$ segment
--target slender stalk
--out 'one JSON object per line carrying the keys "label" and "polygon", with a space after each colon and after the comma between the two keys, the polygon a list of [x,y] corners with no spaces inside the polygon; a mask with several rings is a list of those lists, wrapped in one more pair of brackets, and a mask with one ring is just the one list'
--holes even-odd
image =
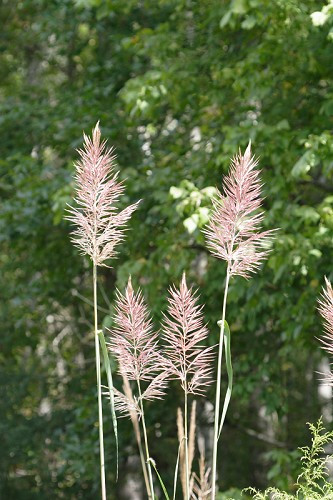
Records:
{"label": "slender stalk", "polygon": [[140,436],[140,432],[137,436],[137,442],[139,450],[139,453],[141,464],[144,477],[144,480],[148,496],[148,498],[152,498],[152,496],[150,484],[150,479],[148,476],[147,470],[147,466],[148,464],[146,463],[143,449],[142,445],[141,440],[138,436]]}
{"label": "slender stalk", "polygon": [[178,471],[179,467],[180,457],[181,449],[183,445],[184,440],[184,436],[180,441],[179,444],[177,457],[174,474],[174,479],[173,496],[173,500],[175,500],[176,496],[177,484]]}
{"label": "slender stalk", "polygon": [[212,484],[211,499],[215,500],[216,494],[216,480],[217,458],[218,435],[219,427],[220,400],[221,396],[221,379],[222,363],[222,359],[224,336],[224,324],[226,312],[227,297],[228,293],[228,289],[230,277],[230,271],[228,265],[227,271],[223,303],[222,316],[220,327],[219,352],[218,353],[217,379],[216,390],[215,404],[214,425],[213,452],[212,465]]}
{"label": "slender stalk", "polygon": [[102,500],[106,500],[105,466],[104,451],[103,424],[102,400],[101,381],[101,374],[100,351],[98,333],[97,293],[97,268],[96,264],[93,264],[93,284],[94,306],[94,314],[95,348],[96,372],[97,381],[98,403],[99,432],[100,463],[101,482]]}
{"label": "slender stalk", "polygon": [[[137,413],[135,411],[131,411],[130,416],[133,426],[138,446],[140,459],[143,472],[144,480],[147,492],[149,498],[151,498],[150,486],[149,481],[147,470],[147,465],[145,459],[142,443],[139,424]],[[132,391],[127,377],[123,374],[123,386],[125,395],[131,400],[134,401]]]}
{"label": "slender stalk", "polygon": [[[149,451],[147,434],[145,420],[143,405],[140,381],[138,380],[137,379],[137,384],[138,388],[140,403],[141,413],[141,417],[144,439],[146,456],[146,460],[148,471],[149,480],[150,488],[151,495],[148,497],[154,500],[154,497],[155,499],[154,492],[153,480],[150,461],[150,456]],[[148,493],[149,496],[149,490],[147,493]]]}
{"label": "slender stalk", "polygon": [[189,500],[190,487],[189,484],[189,467],[188,446],[188,408],[187,395],[188,397],[187,387],[185,386],[184,408],[184,434],[185,456],[185,471],[186,475],[185,482],[185,492],[186,500]]}

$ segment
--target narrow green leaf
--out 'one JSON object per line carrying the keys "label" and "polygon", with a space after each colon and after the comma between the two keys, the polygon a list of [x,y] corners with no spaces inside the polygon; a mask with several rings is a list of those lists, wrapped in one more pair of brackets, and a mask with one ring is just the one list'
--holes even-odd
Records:
{"label": "narrow green leaf", "polygon": [[166,500],[170,500],[170,499],[167,492],[166,488],[160,475],[156,467],[155,461],[151,458],[150,459],[149,457],[148,462],[151,463],[155,471],[161,485],[163,492],[165,496]]}
{"label": "narrow green leaf", "polygon": [[114,403],[114,394],[112,374],[111,368],[110,361],[106,345],[104,334],[102,330],[99,330],[98,333],[99,340],[103,356],[104,366],[106,372],[108,384],[111,411],[113,427],[115,436],[116,444],[116,457],[117,467],[116,476],[118,480],[118,437],[117,424],[117,420]]}
{"label": "narrow green leaf", "polygon": [[174,475],[174,483],[173,496],[173,500],[175,500],[176,497],[177,483],[178,470],[179,466],[180,454],[181,447],[183,446],[184,438],[183,438],[179,444],[177,458]]}
{"label": "narrow green leaf", "polygon": [[231,354],[231,338],[230,329],[227,321],[224,321],[224,339],[225,351],[226,363],[228,379],[228,385],[223,407],[221,419],[219,428],[218,439],[219,439],[223,426],[225,418],[231,397],[233,384],[233,372]]}

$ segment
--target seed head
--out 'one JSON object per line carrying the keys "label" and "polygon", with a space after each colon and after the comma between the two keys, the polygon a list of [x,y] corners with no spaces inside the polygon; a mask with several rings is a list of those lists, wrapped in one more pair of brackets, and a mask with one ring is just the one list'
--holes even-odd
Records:
{"label": "seed head", "polygon": [[[329,355],[333,355],[333,291],[332,286],[329,280],[325,276],[325,283],[327,288],[323,287],[323,291],[321,297],[318,301],[318,309],[324,321],[324,334],[320,340],[323,348]],[[329,375],[324,375],[324,381],[333,387],[333,375],[332,370]]]}
{"label": "seed head", "polygon": [[[116,300],[114,321],[115,325],[111,332],[109,345],[111,352],[117,359],[120,374],[130,380],[149,383],[141,395],[137,396],[135,400],[138,409],[140,400],[148,400],[159,399],[164,396],[168,375],[162,361],[162,357],[158,345],[158,334],[154,332],[148,309],[144,301],[141,291],[134,292],[130,277],[124,295],[118,291]],[[120,411],[129,413],[134,410],[133,403],[127,405],[127,398],[120,393],[116,393],[116,402]]]}
{"label": "seed head", "polygon": [[238,275],[248,278],[251,273],[256,271],[269,252],[268,245],[275,230],[261,231],[261,226],[263,218],[263,212],[258,211],[262,203],[261,191],[262,185],[259,175],[260,171],[256,169],[258,162],[251,154],[251,144],[250,142],[243,156],[240,151],[232,160],[229,173],[224,179],[223,184],[224,195],[218,192],[217,199],[213,201],[213,212],[208,225],[204,231],[208,247],[214,256],[227,261],[230,275]]}
{"label": "seed head", "polygon": [[198,300],[194,293],[187,286],[185,273],[184,273],[178,290],[174,285],[169,291],[170,295],[168,300],[169,304],[163,323],[163,338],[166,344],[165,351],[165,365],[173,377],[180,380],[183,390],[195,394],[202,394],[205,387],[211,382],[212,356],[212,347],[205,348],[200,343],[206,339],[208,335],[208,329],[204,323],[202,311],[203,307],[198,304]]}
{"label": "seed head", "polygon": [[115,172],[115,156],[112,149],[107,148],[106,141],[101,141],[101,135],[98,122],[92,132],[92,139],[84,134],[84,148],[78,150],[80,157],[75,164],[76,172],[75,176],[76,186],[76,195],[75,200],[77,207],[69,207],[69,214],[66,218],[75,224],[76,228],[72,233],[72,242],[80,249],[81,253],[89,255],[95,265],[105,265],[104,262],[116,255],[115,247],[123,240],[126,223],[137,208],[138,202],[127,207],[119,212],[116,207],[117,203],[124,192],[124,184],[118,180],[118,172]]}

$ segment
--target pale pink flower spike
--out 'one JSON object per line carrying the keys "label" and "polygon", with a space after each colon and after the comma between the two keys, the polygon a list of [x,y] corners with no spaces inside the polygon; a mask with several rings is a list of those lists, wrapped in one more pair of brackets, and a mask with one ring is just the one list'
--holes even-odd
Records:
{"label": "pale pink flower spike", "polygon": [[208,247],[213,255],[227,262],[227,269],[220,327],[220,333],[217,370],[214,421],[213,453],[212,462],[212,484],[211,499],[215,500],[216,494],[217,460],[218,443],[219,435],[222,429],[231,394],[232,378],[228,371],[229,386],[225,398],[221,418],[220,412],[221,378],[223,344],[227,342],[225,334],[225,321],[228,290],[230,278],[237,275],[247,278],[259,268],[263,260],[267,257],[272,236],[276,230],[262,231],[263,212],[259,210],[262,204],[260,171],[256,169],[258,162],[251,154],[251,143],[250,141],[243,156],[241,151],[232,159],[229,174],[223,178],[223,194],[218,192],[217,200],[213,200],[213,211],[209,222],[204,231]]}
{"label": "pale pink flower spike", "polygon": [[74,199],[78,206],[77,208],[70,206],[69,211],[70,215],[66,218],[75,224],[76,228],[72,233],[72,242],[80,249],[82,254],[88,254],[95,265],[104,265],[104,261],[116,255],[115,246],[123,240],[126,223],[137,208],[138,202],[127,207],[120,212],[116,210],[116,205],[124,191],[124,184],[117,180],[119,173],[114,171],[115,157],[112,150],[106,147],[106,141],[101,141],[101,135],[98,122],[92,133],[92,139],[84,134],[84,148],[78,150],[81,159],[75,163],[76,171],[75,179],[76,183],[76,198]]}
{"label": "pale pink flower spike", "polygon": [[212,359],[213,355],[212,351],[213,347],[205,347],[199,344],[206,339],[208,335],[208,329],[204,323],[202,311],[203,306],[199,305],[197,298],[187,286],[185,274],[184,272],[179,289],[174,286],[169,290],[170,296],[168,299],[169,304],[167,310],[168,314],[164,316],[163,327],[163,338],[166,344],[165,351],[165,363],[166,367],[174,378],[178,378],[184,391],[193,394],[202,394],[206,386],[211,383]]}
{"label": "pale pink flower spike", "polygon": [[[324,320],[324,329],[325,333],[320,340],[322,344],[322,348],[330,355],[333,355],[333,291],[332,286],[329,280],[325,277],[326,288],[323,287],[323,292],[320,299],[318,301],[319,304],[318,309],[320,313]],[[330,385],[333,386],[333,375],[332,370],[329,375],[325,375],[323,380]]]}
{"label": "pale pink flower spike", "polygon": [[[160,399],[164,397],[168,374],[163,366],[161,354],[158,347],[158,334],[154,331],[147,307],[144,301],[141,291],[134,292],[130,277],[124,295],[118,291],[116,300],[114,321],[115,325],[111,332],[109,347],[111,352],[117,359],[120,374],[137,382],[149,382],[148,386],[138,397],[136,402],[140,403],[140,400],[147,400]],[[134,408],[121,393],[115,392],[116,405],[121,413],[128,415]],[[135,409],[139,414],[140,404]]]}
{"label": "pale pink flower spike", "polygon": [[262,203],[261,191],[262,185],[259,177],[260,171],[256,169],[258,162],[251,154],[251,144],[250,142],[243,156],[240,151],[232,160],[229,174],[224,177],[223,184],[224,195],[218,192],[218,198],[213,201],[213,211],[208,226],[204,231],[208,246],[214,256],[227,261],[230,275],[238,275],[248,278],[251,272],[255,272],[259,268],[261,263],[267,256],[269,243],[275,230],[260,231],[263,218],[263,212],[257,212]]}

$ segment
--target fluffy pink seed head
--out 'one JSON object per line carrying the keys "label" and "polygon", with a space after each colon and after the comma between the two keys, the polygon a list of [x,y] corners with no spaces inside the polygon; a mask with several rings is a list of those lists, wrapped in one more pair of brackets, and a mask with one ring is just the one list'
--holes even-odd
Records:
{"label": "fluffy pink seed head", "polygon": [[260,171],[256,169],[258,161],[251,153],[251,144],[250,142],[243,156],[240,151],[232,160],[229,173],[224,179],[223,184],[224,195],[218,192],[217,199],[213,201],[213,211],[208,225],[204,231],[208,247],[214,256],[227,261],[230,275],[239,275],[247,278],[260,267],[261,263],[268,255],[268,245],[272,238],[274,230],[266,231],[261,231],[263,212],[257,212],[262,203],[261,190],[262,186],[259,175]]}
{"label": "fluffy pink seed head", "polygon": [[87,254],[96,265],[103,265],[104,261],[116,255],[115,247],[123,240],[125,228],[127,222],[137,207],[138,203],[129,206],[119,212],[116,207],[120,197],[124,192],[124,184],[118,181],[118,172],[114,172],[115,158],[112,149],[107,148],[106,141],[101,141],[101,135],[98,122],[92,132],[91,138],[84,134],[84,142],[83,149],[78,150],[80,158],[75,164],[76,198],[75,196],[76,207],[69,206],[69,214],[66,218],[75,224],[76,228],[72,233],[72,241],[80,250],[82,254]]}
{"label": "fluffy pink seed head", "polygon": [[165,342],[165,365],[173,377],[179,379],[184,390],[190,393],[201,395],[205,388],[211,381],[212,359],[212,348],[200,345],[208,337],[208,330],[204,322],[202,311],[202,306],[198,305],[198,300],[194,293],[187,286],[185,273],[184,272],[179,289],[174,286],[170,288],[169,293],[167,315],[165,315],[162,327],[163,331],[163,338]]}
{"label": "fluffy pink seed head", "polygon": [[[324,334],[321,338],[322,347],[329,355],[333,355],[333,291],[332,286],[329,280],[325,276],[325,283],[326,287],[323,287],[323,291],[321,297],[318,301],[318,309],[323,319],[324,329]],[[332,371],[327,377],[326,375],[324,380],[330,385],[333,386],[333,374]]]}
{"label": "fluffy pink seed head", "polygon": [[[142,394],[137,396],[135,401],[139,404],[140,400],[150,400],[159,399],[164,396],[169,374],[165,368],[158,345],[158,335],[154,330],[147,306],[140,290],[135,292],[132,285],[130,277],[124,295],[117,291],[114,320],[116,326],[111,330],[109,345],[111,353],[116,357],[120,374],[129,380],[146,383]],[[120,394],[116,394],[116,402],[120,411],[129,414],[133,409]]]}
{"label": "fluffy pink seed head", "polygon": [[147,306],[140,290],[135,293],[131,282],[131,278],[129,278],[124,295],[117,291],[114,320],[116,326],[111,330],[110,343],[113,354],[116,356],[121,374],[125,375],[130,380],[152,380],[160,368],[160,355],[157,343],[157,334],[154,330]]}

